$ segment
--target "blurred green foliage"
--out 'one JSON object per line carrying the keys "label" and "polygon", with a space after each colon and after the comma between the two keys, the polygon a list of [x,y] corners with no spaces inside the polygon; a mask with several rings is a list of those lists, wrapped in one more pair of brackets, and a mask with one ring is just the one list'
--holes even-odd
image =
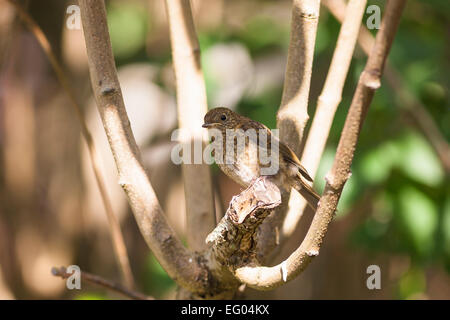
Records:
{"label": "blurred green foliage", "polygon": [[108,298],[106,294],[102,294],[90,292],[86,293],[83,293],[76,296],[75,300],[107,300]]}
{"label": "blurred green foliage", "polygon": [[420,298],[420,294],[424,292],[426,288],[426,280],[424,272],[422,268],[413,267],[404,274],[400,280],[398,284],[397,292],[397,296],[401,298],[409,298],[411,299]]}
{"label": "blurred green foliage", "polygon": [[143,276],[143,284],[145,293],[152,296],[157,299],[162,299],[168,291],[175,288],[175,283],[168,275],[153,255],[154,254],[149,254],[146,260],[145,272]]}
{"label": "blurred green foliage", "polygon": [[108,9],[108,27],[115,57],[119,62],[124,61],[133,61],[132,58],[136,56],[144,48],[148,25],[148,16],[146,13],[145,7],[134,2],[124,3],[112,2]]}
{"label": "blurred green foliage", "polygon": [[[367,202],[365,217],[349,236],[349,245],[375,253],[380,252],[406,255],[411,258],[411,268],[400,278],[395,295],[400,298],[409,298],[426,290],[425,268],[431,263],[442,264],[450,273],[450,185],[449,180],[430,144],[411,122],[405,119],[406,113],[395,89],[391,88],[383,81],[382,87],[377,91],[363,127],[352,168],[352,176],[346,185],[339,205],[338,218],[343,218],[350,214],[354,205],[363,201]],[[449,55],[448,34],[450,4],[449,0],[409,1],[389,58],[390,62],[399,72],[405,85],[414,97],[422,101],[446,139],[450,139],[449,66]],[[289,38],[289,25],[287,21],[278,21],[274,18],[255,13],[239,28],[230,28],[224,25],[208,29],[198,29],[201,51],[207,50],[218,43],[238,42],[247,48],[253,59],[268,53],[287,49]],[[145,11],[125,2],[108,7],[109,25],[115,53],[119,61],[141,60],[149,18]],[[309,114],[313,115],[318,94],[325,77],[341,25],[322,7],[317,37]],[[360,74],[367,58],[358,49],[348,76],[340,106],[335,117],[328,143],[316,177],[316,187],[321,191],[324,186],[324,176],[331,166],[349,105]],[[282,82],[278,86],[256,96],[244,95],[236,108],[239,112],[274,128],[276,124],[275,117],[281,99]],[[145,286],[146,292],[156,296],[174,286],[173,282],[165,273],[151,254],[148,259]],[[209,95],[220,88],[209,69],[215,67],[210,64],[203,64],[207,90]],[[145,59],[149,62],[163,64],[170,60],[170,52],[169,48],[159,56]],[[369,1],[368,5],[377,4],[383,8],[384,1]]]}

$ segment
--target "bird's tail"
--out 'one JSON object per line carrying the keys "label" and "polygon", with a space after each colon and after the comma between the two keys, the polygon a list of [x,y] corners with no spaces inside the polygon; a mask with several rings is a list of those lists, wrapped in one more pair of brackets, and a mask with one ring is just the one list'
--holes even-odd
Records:
{"label": "bird's tail", "polygon": [[310,186],[306,183],[299,177],[295,186],[295,188],[302,196],[307,202],[310,207],[315,211],[317,210],[319,199],[320,201],[320,195]]}

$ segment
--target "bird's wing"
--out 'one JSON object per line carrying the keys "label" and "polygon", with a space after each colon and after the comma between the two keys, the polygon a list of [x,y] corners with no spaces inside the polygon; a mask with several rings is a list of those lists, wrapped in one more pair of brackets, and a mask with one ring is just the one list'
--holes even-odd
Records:
{"label": "bird's wing", "polygon": [[300,161],[293,151],[287,146],[281,142],[280,141],[279,146],[280,153],[284,160],[295,165],[298,169],[301,175],[306,179],[311,182],[313,182],[313,180],[305,168],[301,165]]}
{"label": "bird's wing", "polygon": [[[301,165],[300,161],[296,155],[288,146],[283,143],[276,137],[274,138],[278,141],[280,154],[284,160],[296,166],[298,169],[302,177],[311,182],[313,182],[313,180],[305,168]],[[241,125],[237,127],[241,129],[246,130],[250,128],[257,129],[263,129],[267,130],[269,143],[270,145],[270,141],[272,134],[271,130],[263,124],[246,118],[247,121],[243,121]]]}

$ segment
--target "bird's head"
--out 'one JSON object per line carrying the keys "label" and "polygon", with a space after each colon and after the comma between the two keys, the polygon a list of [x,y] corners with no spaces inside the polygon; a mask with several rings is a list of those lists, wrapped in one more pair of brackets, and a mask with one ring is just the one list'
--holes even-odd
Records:
{"label": "bird's head", "polygon": [[214,128],[219,130],[228,129],[235,129],[239,123],[240,116],[238,114],[227,108],[221,107],[216,108],[208,111],[204,118],[204,123],[202,127],[210,129]]}

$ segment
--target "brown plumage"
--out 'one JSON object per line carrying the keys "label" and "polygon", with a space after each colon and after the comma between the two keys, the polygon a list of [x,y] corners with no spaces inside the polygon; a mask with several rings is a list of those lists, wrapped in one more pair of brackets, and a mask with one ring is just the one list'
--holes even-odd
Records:
{"label": "brown plumage", "polygon": [[[227,148],[233,148],[233,158],[226,162],[225,158],[219,159],[217,155],[213,154],[220,169],[233,180],[246,188],[253,181],[261,175],[261,169],[269,165],[261,163],[259,156],[261,150],[271,155],[271,138],[278,143],[279,154],[273,158],[278,162],[278,170],[272,176],[279,187],[289,192],[293,187],[304,197],[312,208],[316,210],[320,197],[305,180],[312,182],[313,180],[306,170],[301,164],[298,158],[291,149],[276,138],[267,127],[260,123],[238,114],[229,109],[220,107],[211,110],[205,115],[203,127],[210,129],[216,129],[220,130],[223,136],[223,149],[222,155],[225,155]],[[239,152],[237,145],[237,140],[233,140],[227,144],[226,137],[231,132],[247,132],[251,129],[255,129],[257,134],[259,130],[263,130],[267,137],[267,144],[265,145],[263,140],[259,139],[260,135],[256,135],[256,140],[242,136],[245,140],[244,152]]]}

